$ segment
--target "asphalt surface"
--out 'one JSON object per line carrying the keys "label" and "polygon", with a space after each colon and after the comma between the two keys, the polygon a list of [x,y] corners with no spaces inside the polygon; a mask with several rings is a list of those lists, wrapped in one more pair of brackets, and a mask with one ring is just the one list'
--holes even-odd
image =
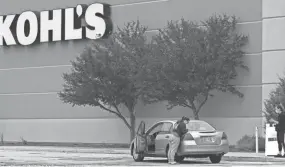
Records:
{"label": "asphalt surface", "polygon": [[[165,158],[147,158],[142,162],[134,162],[132,158],[129,154],[128,150],[114,149],[95,149],[77,148],[45,147],[0,147],[0,166],[168,166],[167,162]],[[254,158],[229,157],[225,156],[222,161],[218,164],[212,164],[209,159],[186,159],[185,162],[174,166],[228,166],[244,166],[242,167],[251,166],[285,166],[285,158],[275,159],[277,158]]]}

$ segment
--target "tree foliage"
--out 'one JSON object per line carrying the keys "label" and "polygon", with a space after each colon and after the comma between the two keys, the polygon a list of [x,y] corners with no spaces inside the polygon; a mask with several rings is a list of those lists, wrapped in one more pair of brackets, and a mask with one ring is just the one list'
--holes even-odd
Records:
{"label": "tree foliage", "polygon": [[[238,77],[238,68],[248,70],[248,66],[244,65],[243,58],[246,55],[242,48],[247,44],[248,40],[247,36],[237,33],[236,29],[237,21],[236,17],[223,15],[219,17],[215,15],[200,24],[182,19],[179,21],[170,21],[165,28],[160,30],[158,34],[153,37],[152,43],[147,43],[145,35],[147,28],[139,24],[140,21],[127,23],[125,27],[114,32],[109,38],[93,41],[89,45],[76,60],[72,62],[72,67],[71,72],[63,75],[64,82],[63,89],[59,94],[60,99],[65,103],[80,106],[89,106],[98,107],[115,115],[122,120],[131,131],[131,140],[135,134],[135,107],[139,100],[149,103],[161,101],[167,101],[170,109],[176,106],[181,106],[190,108],[194,112],[195,119],[199,119],[198,114],[202,107],[207,101],[209,97],[215,96],[211,93],[215,90],[223,92],[229,92],[243,98],[243,94],[231,83]],[[128,111],[128,115],[124,115],[120,106],[125,106]],[[131,117],[129,122],[127,116]]]}
{"label": "tree foliage", "polygon": [[285,77],[279,77],[279,83],[278,83],[276,88],[270,92],[269,97],[269,98],[265,100],[264,105],[264,113],[263,111],[267,123],[275,123],[277,120],[278,115],[277,114],[275,111],[275,107],[279,104],[283,104],[281,105],[285,106]]}
{"label": "tree foliage", "polygon": [[214,15],[205,21],[200,24],[182,19],[179,21],[173,21],[169,22],[166,28],[160,30],[158,35],[153,39],[154,47],[152,58],[153,63],[149,65],[153,76],[148,82],[152,91],[148,96],[148,102],[167,101],[170,109],[176,106],[181,106],[190,108],[193,112],[195,119],[199,119],[198,114],[201,108],[206,102],[210,96],[213,96],[212,91],[217,90],[223,92],[229,92],[243,98],[243,94],[230,82],[238,77],[238,68],[248,70],[248,66],[244,65],[243,58],[246,55],[242,48],[247,44],[248,40],[247,36],[237,33],[236,28],[237,24],[237,20],[235,16],[220,15],[218,16]]}
{"label": "tree foliage", "polygon": [[[145,33],[147,29],[138,22],[128,22],[125,27],[121,29],[120,28],[107,39],[97,40],[92,42],[75,61],[72,62],[72,66],[71,73],[65,73],[63,76],[64,81],[63,90],[59,94],[60,99],[64,102],[79,106],[89,106],[98,107],[115,115],[121,119],[131,131],[131,138],[133,138],[135,134],[134,130],[135,126],[135,111],[134,109],[142,93],[142,81],[145,76],[144,73],[147,61],[147,55],[150,51],[149,46],[146,42],[146,38]],[[127,108],[129,112],[130,122],[127,121],[126,116],[122,114],[120,107],[122,104]]]}

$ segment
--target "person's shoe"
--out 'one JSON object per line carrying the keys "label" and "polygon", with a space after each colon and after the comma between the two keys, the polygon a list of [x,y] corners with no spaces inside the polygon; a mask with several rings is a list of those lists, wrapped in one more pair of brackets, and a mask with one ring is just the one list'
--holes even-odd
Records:
{"label": "person's shoe", "polygon": [[280,154],[278,154],[273,157],[284,157]]}
{"label": "person's shoe", "polygon": [[171,162],[168,164],[173,165],[179,164],[176,162]]}

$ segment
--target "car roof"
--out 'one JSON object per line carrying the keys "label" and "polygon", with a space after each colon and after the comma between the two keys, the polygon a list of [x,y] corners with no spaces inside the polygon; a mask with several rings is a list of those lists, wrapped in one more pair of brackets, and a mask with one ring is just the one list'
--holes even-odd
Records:
{"label": "car roof", "polygon": [[[148,130],[149,130],[154,126],[160,123],[170,123],[174,124],[178,121],[176,120],[161,120],[163,121],[158,121],[150,126]],[[191,121],[191,123],[196,122],[197,123],[201,122],[205,122],[208,123],[206,121],[200,120],[190,120],[189,124]]]}
{"label": "car roof", "polygon": [[[164,121],[159,121],[156,123],[165,123],[166,122],[175,123],[178,121],[176,120],[162,120]],[[190,120],[190,122],[204,122],[206,121],[200,120]]]}

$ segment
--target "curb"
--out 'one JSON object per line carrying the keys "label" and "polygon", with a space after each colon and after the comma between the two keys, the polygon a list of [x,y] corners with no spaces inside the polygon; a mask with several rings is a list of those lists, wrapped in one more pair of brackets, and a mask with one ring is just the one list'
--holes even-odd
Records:
{"label": "curb", "polygon": [[225,155],[223,158],[225,159],[223,160],[239,161],[245,161],[249,162],[252,161],[267,162],[285,162],[285,158],[281,158],[269,157],[266,156],[262,157],[256,157],[250,156],[252,157],[248,156],[247,157],[245,156],[229,156]]}

